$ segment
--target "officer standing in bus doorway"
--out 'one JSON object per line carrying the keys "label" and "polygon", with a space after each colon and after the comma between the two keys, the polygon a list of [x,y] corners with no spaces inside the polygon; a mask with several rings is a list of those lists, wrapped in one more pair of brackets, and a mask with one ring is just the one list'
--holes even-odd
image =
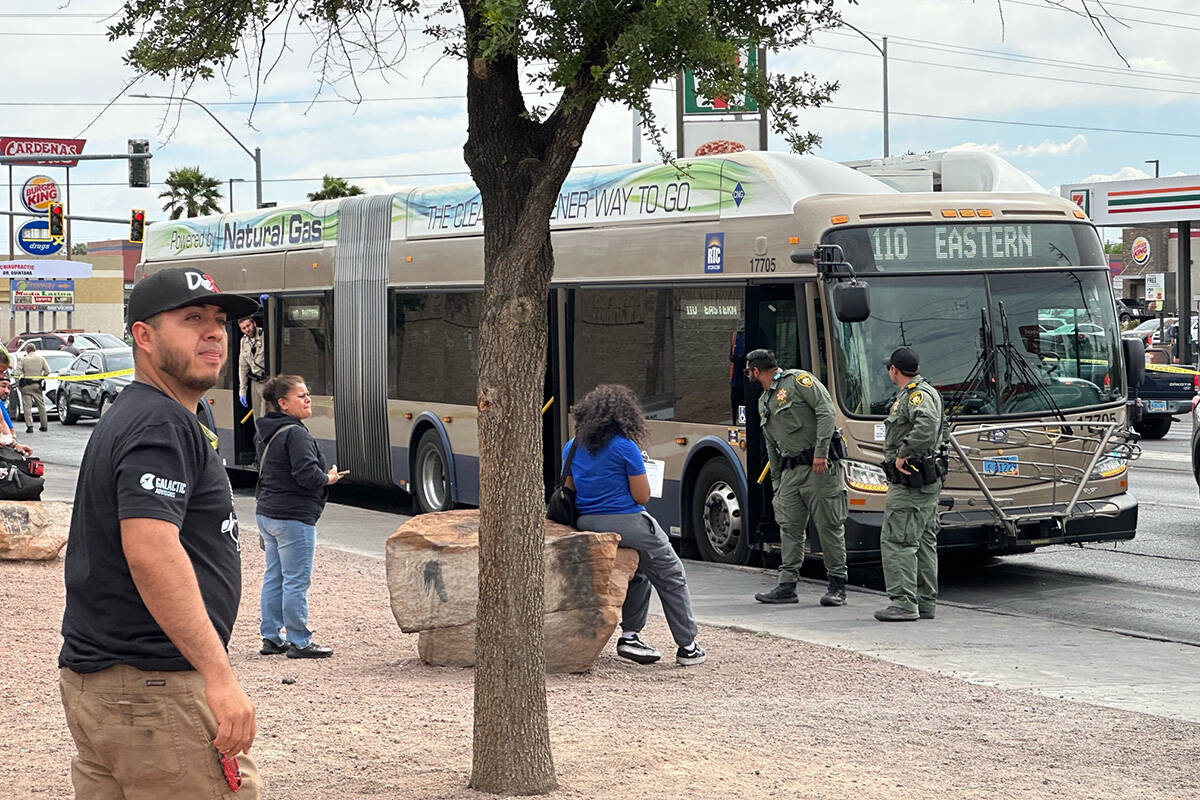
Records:
{"label": "officer standing in bus doorway", "polygon": [[239,320],[239,327],[243,335],[239,347],[239,393],[241,405],[247,409],[252,401],[255,420],[261,418],[264,413],[264,404],[262,390],[267,377],[264,338],[262,331],[257,325],[252,316]]}
{"label": "officer standing in bus doorway", "polygon": [[844,606],[847,574],[844,526],[847,515],[847,497],[838,453],[831,457],[831,443],[835,436],[833,404],[828,390],[814,376],[803,370],[781,370],[771,350],[755,349],[746,355],[746,376],[764,389],[758,401],[760,424],[765,437],[773,489],[773,506],[780,529],[782,557],[777,586],[769,592],[754,595],[760,603],[798,603],[795,587],[806,553],[806,528],[811,516],[817,529],[828,579],[828,589],[819,602],[825,606]]}
{"label": "officer standing in bus doorway", "polygon": [[911,348],[901,347],[893,352],[887,363],[889,377],[898,390],[887,419],[884,445],[885,469],[889,479],[880,544],[882,563],[889,606],[874,613],[876,620],[887,622],[934,618],[938,588],[937,538],[940,525],[937,508],[944,470],[934,453],[945,440],[942,399],[938,391],[919,374],[919,358]]}

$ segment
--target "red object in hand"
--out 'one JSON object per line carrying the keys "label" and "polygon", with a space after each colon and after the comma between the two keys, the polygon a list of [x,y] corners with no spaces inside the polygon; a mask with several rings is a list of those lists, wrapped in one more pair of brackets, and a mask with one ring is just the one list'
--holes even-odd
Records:
{"label": "red object in hand", "polygon": [[232,756],[227,757],[223,754],[219,754],[219,761],[221,765],[225,779],[231,791],[236,793],[241,788],[242,780],[236,757]]}

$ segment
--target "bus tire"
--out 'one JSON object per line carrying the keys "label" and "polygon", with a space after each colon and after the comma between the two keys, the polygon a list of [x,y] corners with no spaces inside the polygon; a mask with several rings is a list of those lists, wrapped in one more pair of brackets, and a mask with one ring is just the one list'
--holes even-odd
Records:
{"label": "bus tire", "polygon": [[704,560],[728,564],[747,564],[750,559],[748,532],[745,528],[745,500],[739,492],[736,471],[724,458],[716,457],[703,464],[692,485],[690,502],[691,528],[698,550]]}
{"label": "bus tire", "polygon": [[1167,435],[1171,426],[1173,420],[1169,417],[1144,417],[1140,422],[1134,423],[1134,427],[1137,432],[1142,438],[1154,440],[1161,439]]}
{"label": "bus tire", "polygon": [[414,512],[419,513],[429,513],[449,510],[452,505],[449,477],[448,460],[443,448],[437,431],[431,428],[423,433],[418,444],[414,461],[413,478]]}

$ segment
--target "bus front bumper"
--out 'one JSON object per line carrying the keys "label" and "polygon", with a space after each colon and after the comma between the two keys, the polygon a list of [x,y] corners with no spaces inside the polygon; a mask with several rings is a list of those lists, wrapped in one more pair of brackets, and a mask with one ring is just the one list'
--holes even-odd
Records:
{"label": "bus front bumper", "polygon": [[[1011,535],[988,508],[939,510],[942,524],[938,540],[940,553],[995,555],[1026,553],[1047,545],[1130,540],[1135,537],[1139,505],[1132,494],[1125,493],[1109,497],[1079,502],[1072,516],[1061,527],[1057,520],[1066,510],[1067,504],[1004,508],[1005,512],[1016,521],[1016,536]],[[855,563],[879,562],[880,558],[879,542],[883,519],[883,512],[850,512],[845,526],[848,561]]]}

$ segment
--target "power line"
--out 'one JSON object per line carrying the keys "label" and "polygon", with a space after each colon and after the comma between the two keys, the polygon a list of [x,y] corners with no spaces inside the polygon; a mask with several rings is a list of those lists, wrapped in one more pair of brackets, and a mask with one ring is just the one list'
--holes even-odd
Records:
{"label": "power line", "polygon": [[[1200,27],[1182,25],[1155,21],[1151,20],[1120,17],[1113,15],[1096,15],[1102,23],[1110,21],[1124,23],[1137,23],[1157,27],[1194,31],[1200,31]],[[1037,9],[1069,12],[1076,16],[1080,16],[1079,13],[1055,3],[1047,3],[1029,2],[1025,0],[1002,0],[1002,2],[1012,5],[1023,6]],[[1106,3],[1104,5],[1121,5],[1122,7],[1135,8],[1139,10],[1169,14],[1184,13],[1159,9],[1145,8],[1128,4]]]}
{"label": "power line", "polygon": [[[1200,139],[1200,134],[1115,128],[1047,123],[970,117],[889,110],[889,115],[910,117],[1028,127],[1046,128],[1081,131]],[[828,105],[824,105],[815,110],[833,110],[877,114],[882,114],[881,109],[873,109]]]}
{"label": "power line", "polygon": [[[1039,75],[949,64],[913,59],[889,57],[889,61],[916,64],[954,70],[996,75],[1013,78],[1031,79],[1078,85],[1096,86],[1108,89],[1126,89],[1140,91],[1148,91],[1191,96],[1200,96],[1200,91],[1190,91],[1183,89],[1174,89],[1111,83],[1053,76]],[[876,53],[853,50],[847,50],[817,45],[807,45],[809,49],[821,50],[845,54],[876,58]]]}

